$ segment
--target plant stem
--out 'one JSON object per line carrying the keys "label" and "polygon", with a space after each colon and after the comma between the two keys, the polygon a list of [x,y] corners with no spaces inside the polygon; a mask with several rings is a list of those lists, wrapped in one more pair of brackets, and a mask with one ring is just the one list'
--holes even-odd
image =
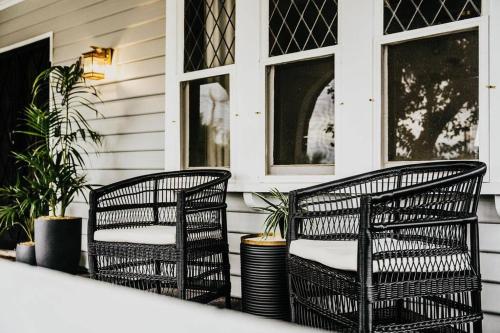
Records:
{"label": "plant stem", "polygon": [[16,222],[12,225],[20,225],[23,230],[27,236],[30,242],[33,242],[33,238],[31,232],[29,232],[25,226],[22,223]]}

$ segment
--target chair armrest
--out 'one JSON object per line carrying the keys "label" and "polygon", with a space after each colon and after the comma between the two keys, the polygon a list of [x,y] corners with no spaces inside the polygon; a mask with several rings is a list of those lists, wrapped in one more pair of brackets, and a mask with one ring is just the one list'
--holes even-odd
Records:
{"label": "chair armrest", "polygon": [[225,175],[213,180],[194,187],[181,190],[177,197],[176,210],[177,208],[177,240],[179,248],[185,248],[188,243],[203,243],[209,241],[222,241],[226,238],[227,223],[225,215],[225,211],[227,207],[226,201],[227,189],[227,184],[231,175],[228,171]]}

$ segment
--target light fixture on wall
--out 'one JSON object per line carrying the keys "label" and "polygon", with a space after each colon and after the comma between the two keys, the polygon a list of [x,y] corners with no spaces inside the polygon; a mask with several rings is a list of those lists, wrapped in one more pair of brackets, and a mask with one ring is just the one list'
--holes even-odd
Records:
{"label": "light fixture on wall", "polygon": [[93,50],[82,54],[82,61],[84,73],[83,75],[86,79],[95,80],[100,80],[105,78],[106,67],[112,64],[113,48],[103,48],[94,46],[90,46]]}

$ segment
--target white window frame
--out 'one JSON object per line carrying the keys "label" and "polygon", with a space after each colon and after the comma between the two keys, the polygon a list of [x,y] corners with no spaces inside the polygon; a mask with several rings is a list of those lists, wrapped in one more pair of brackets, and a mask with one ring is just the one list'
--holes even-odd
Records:
{"label": "white window frame", "polygon": [[[489,165],[490,157],[490,137],[489,118],[490,114],[489,95],[489,28],[489,11],[488,1],[483,0],[482,16],[479,17],[443,24],[396,33],[384,35],[383,4],[385,0],[377,0],[378,9],[376,22],[378,23],[375,30],[374,43],[376,49],[374,63],[378,65],[374,69],[378,78],[374,83],[376,94],[382,97],[379,107],[377,108],[373,131],[376,133],[373,148],[376,153],[374,164],[387,167],[408,164],[422,163],[427,161],[388,161],[388,113],[387,102],[388,98],[386,86],[387,82],[387,46],[411,41],[456,33],[464,31],[477,30],[479,43],[479,83],[479,139],[480,143],[479,152],[479,159]],[[489,181],[489,171],[483,181]]]}
{"label": "white window frame", "polygon": [[[167,0],[168,14],[170,10],[175,11],[177,20],[173,20],[170,25],[167,19],[167,36],[176,36],[171,38],[166,38],[166,55],[167,59],[176,59],[167,63],[166,70],[167,81],[166,86],[167,91],[177,91],[179,94],[168,94],[172,101],[166,100],[166,132],[165,137],[167,149],[165,163],[166,170],[193,169],[201,169],[205,168],[218,169],[231,169],[232,153],[234,151],[233,142],[233,135],[231,125],[233,121],[235,105],[234,99],[236,95],[236,86],[233,81],[235,74],[235,64],[226,65],[188,72],[184,71],[184,1]],[[188,117],[189,107],[186,102],[187,96],[185,87],[190,81],[218,76],[229,75],[229,86],[230,94],[229,98],[230,118],[230,162],[229,167],[193,167],[189,166],[189,140]]]}
{"label": "white window frame", "polygon": [[[165,164],[167,170],[177,170],[183,168],[181,93],[181,82],[202,77],[229,74],[231,95],[230,136],[230,169],[233,175],[229,184],[229,191],[240,192],[267,191],[273,187],[286,191],[312,185],[379,168],[384,167],[383,124],[384,109],[383,88],[383,45],[475,28],[479,28],[480,48],[480,75],[479,90],[481,136],[480,141],[480,159],[488,163],[488,171],[481,193],[500,194],[500,113],[494,110],[500,110],[500,63],[488,59],[500,59],[500,0],[483,0],[482,17],[387,35],[383,35],[383,0],[338,0],[338,45],[268,58],[268,0],[236,0],[235,64],[191,73],[183,73],[184,43],[183,0],[166,0],[166,65]],[[335,52],[335,175],[270,175],[267,171],[268,144],[266,102],[266,68],[273,64],[328,55]]]}
{"label": "white window frame", "polygon": [[[337,58],[335,53],[338,48],[337,45],[311,50],[293,53],[282,56],[267,57],[263,62],[266,74],[266,93],[267,105],[266,116],[267,126],[266,134],[267,150],[266,163],[268,175],[335,175],[335,164],[306,164],[284,165],[273,165],[274,147],[274,72],[275,66],[297,62],[311,61],[326,57],[334,57],[334,71],[336,74],[337,62]],[[334,87],[336,90],[336,80],[334,80]],[[334,128],[337,126],[334,123]]]}
{"label": "white window frame", "polygon": [[[338,57],[341,47],[339,44],[339,29],[337,29],[337,44],[330,46],[274,56],[269,56],[269,0],[261,0],[262,4],[261,8],[262,28],[262,36],[261,55],[264,77],[265,101],[266,141],[266,145],[264,153],[266,170],[266,178],[276,180],[280,178],[285,181],[290,177],[300,177],[307,181],[313,178],[323,178],[330,179],[335,173],[335,163],[326,165],[316,164],[273,165],[274,145],[274,84],[273,79],[274,66],[295,62],[312,61],[319,58],[329,57],[334,56],[334,68],[335,78],[334,82],[335,94],[337,91],[337,70],[339,62]],[[339,18],[337,18],[337,27],[339,24]],[[333,128],[337,127],[336,120]]]}
{"label": "white window frame", "polygon": [[48,38],[49,40],[49,60],[52,65],[53,61],[53,33],[54,32],[51,31],[44,33],[31,38],[2,47],[0,47],[0,53],[8,52],[9,51],[40,41]]}

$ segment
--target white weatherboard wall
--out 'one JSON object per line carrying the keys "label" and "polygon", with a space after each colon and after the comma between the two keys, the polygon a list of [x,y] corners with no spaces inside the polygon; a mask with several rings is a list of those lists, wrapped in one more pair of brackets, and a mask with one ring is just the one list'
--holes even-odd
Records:
{"label": "white weatherboard wall", "polygon": [[[165,0],[26,0],[18,4],[0,11],[0,49],[49,32],[53,32],[53,65],[63,65],[73,63],[82,53],[90,50],[90,45],[115,48],[112,70],[106,80],[92,82],[96,85],[103,103],[97,106],[105,118],[96,118],[95,114],[87,114],[93,128],[104,135],[104,144],[99,150],[99,156],[94,150],[87,159],[89,180],[92,184],[107,184],[130,177],[164,170],[164,120],[165,100],[164,96],[165,48]],[[78,198],[76,203],[70,208],[70,214],[84,217],[82,232],[82,249],[86,251],[86,242],[88,207],[83,198]]]}

